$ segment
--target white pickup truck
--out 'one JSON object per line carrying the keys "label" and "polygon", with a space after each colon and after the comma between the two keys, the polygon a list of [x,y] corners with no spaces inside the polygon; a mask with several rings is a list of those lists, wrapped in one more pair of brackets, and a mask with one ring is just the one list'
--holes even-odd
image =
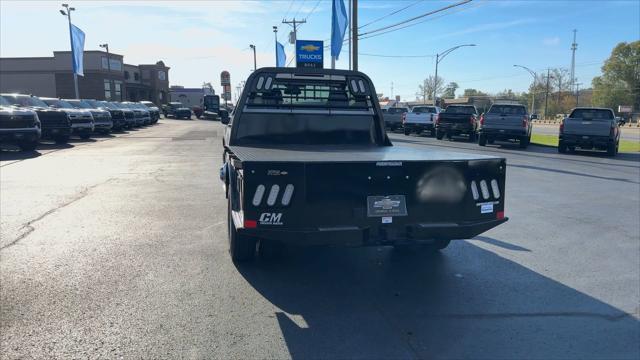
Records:
{"label": "white pickup truck", "polygon": [[428,130],[431,137],[435,136],[435,121],[441,110],[438,106],[414,106],[410,112],[403,114],[403,126],[405,135],[409,135],[412,133],[421,134],[423,131]]}

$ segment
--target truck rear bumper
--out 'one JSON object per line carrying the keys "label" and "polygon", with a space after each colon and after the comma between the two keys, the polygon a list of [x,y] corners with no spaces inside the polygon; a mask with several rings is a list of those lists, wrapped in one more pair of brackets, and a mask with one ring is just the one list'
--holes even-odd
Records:
{"label": "truck rear bumper", "polygon": [[493,129],[481,128],[479,131],[480,134],[484,134],[487,138],[500,140],[507,139],[516,139],[527,135],[526,130],[522,129]]}
{"label": "truck rear bumper", "polygon": [[614,141],[608,136],[577,135],[567,134],[561,134],[560,139],[566,146],[577,147],[588,149],[598,148],[599,149],[606,149],[609,144]]}
{"label": "truck rear bumper", "polygon": [[421,223],[403,226],[382,226],[374,231],[370,228],[365,228],[354,226],[345,226],[298,230],[287,230],[247,228],[238,229],[239,234],[299,246],[336,245],[349,246],[365,246],[388,245],[400,243],[413,243],[428,242],[436,240],[470,239],[509,220],[505,217],[500,219],[471,222],[449,223]]}
{"label": "truck rear bumper", "polygon": [[440,123],[437,127],[437,131],[449,133],[454,135],[464,133],[466,134],[474,132],[476,130],[472,126],[466,123]]}
{"label": "truck rear bumper", "polygon": [[423,123],[425,124],[417,123],[404,123],[404,128],[411,131],[425,131],[423,130],[433,131],[434,129],[434,124],[432,123]]}

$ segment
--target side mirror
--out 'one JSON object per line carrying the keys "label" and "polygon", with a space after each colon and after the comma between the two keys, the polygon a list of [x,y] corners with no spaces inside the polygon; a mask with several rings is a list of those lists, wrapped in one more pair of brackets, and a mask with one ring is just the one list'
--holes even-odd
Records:
{"label": "side mirror", "polygon": [[227,125],[230,123],[230,117],[226,116],[222,116],[220,121],[222,124]]}

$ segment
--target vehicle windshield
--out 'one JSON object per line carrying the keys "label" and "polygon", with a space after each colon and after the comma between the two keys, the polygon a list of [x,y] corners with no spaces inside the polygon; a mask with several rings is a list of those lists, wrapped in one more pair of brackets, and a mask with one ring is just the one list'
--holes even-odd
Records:
{"label": "vehicle windshield", "polygon": [[73,106],[69,103],[65,101],[57,99],[44,99],[43,101],[47,104],[56,108],[62,108],[71,109],[76,108]]}
{"label": "vehicle windshield", "polygon": [[97,107],[95,106],[93,106],[85,101],[81,100],[65,100],[74,107],[80,109],[93,109]]}
{"label": "vehicle windshield", "polygon": [[512,105],[492,105],[488,113],[489,114],[512,115],[526,115],[526,110],[524,106]]}
{"label": "vehicle windshield", "polygon": [[436,113],[436,108],[434,107],[414,107],[412,110],[413,113]]}
{"label": "vehicle windshield", "polygon": [[407,108],[403,108],[399,107],[397,108],[389,108],[387,109],[387,113],[392,114],[396,114],[409,112]]}
{"label": "vehicle windshield", "polygon": [[38,98],[27,95],[3,95],[2,97],[6,100],[11,104],[16,106],[25,107],[39,107],[46,108],[50,106]]}
{"label": "vehicle windshield", "polygon": [[238,144],[303,144],[308,145],[331,144],[376,145],[376,128],[375,111],[369,82],[359,78],[349,79],[343,76],[312,78],[311,76],[296,78],[283,73],[280,77],[269,74],[254,77],[250,88],[246,89],[243,95],[245,99],[244,108],[238,110],[240,114],[235,134]]}
{"label": "vehicle windshield", "polygon": [[581,118],[585,120],[611,120],[614,118],[613,114],[610,110],[604,109],[574,109],[570,116],[572,118]]}
{"label": "vehicle windshield", "polygon": [[168,106],[174,109],[180,108],[184,108],[185,106],[181,103],[169,103]]}
{"label": "vehicle windshield", "polygon": [[446,113],[461,114],[466,114],[468,115],[473,114],[476,112],[474,108],[475,107],[469,106],[448,106],[445,111]]}

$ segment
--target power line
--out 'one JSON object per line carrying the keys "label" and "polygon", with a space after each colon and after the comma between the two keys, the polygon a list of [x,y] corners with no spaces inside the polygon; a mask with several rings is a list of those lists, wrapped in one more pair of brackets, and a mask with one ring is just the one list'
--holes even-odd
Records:
{"label": "power line", "polygon": [[423,0],[418,0],[402,8],[385,15],[365,24],[358,27],[358,29],[361,29],[367,26],[380,21],[388,17],[396,14],[407,9],[408,8],[413,6],[419,3],[425,1]]}
{"label": "power line", "polygon": [[358,53],[358,55],[368,56],[375,57],[396,58],[426,58],[430,57],[431,58],[435,57],[435,55],[394,55],[378,54],[362,53]]}
{"label": "power line", "polygon": [[290,0],[289,6],[284,16],[283,15],[283,19],[286,18],[290,11],[294,2],[294,0]]}
{"label": "power line", "polygon": [[301,3],[301,5],[298,10],[294,15],[293,17],[295,18],[300,12],[304,6],[304,4],[306,1],[307,0],[303,0]]}

